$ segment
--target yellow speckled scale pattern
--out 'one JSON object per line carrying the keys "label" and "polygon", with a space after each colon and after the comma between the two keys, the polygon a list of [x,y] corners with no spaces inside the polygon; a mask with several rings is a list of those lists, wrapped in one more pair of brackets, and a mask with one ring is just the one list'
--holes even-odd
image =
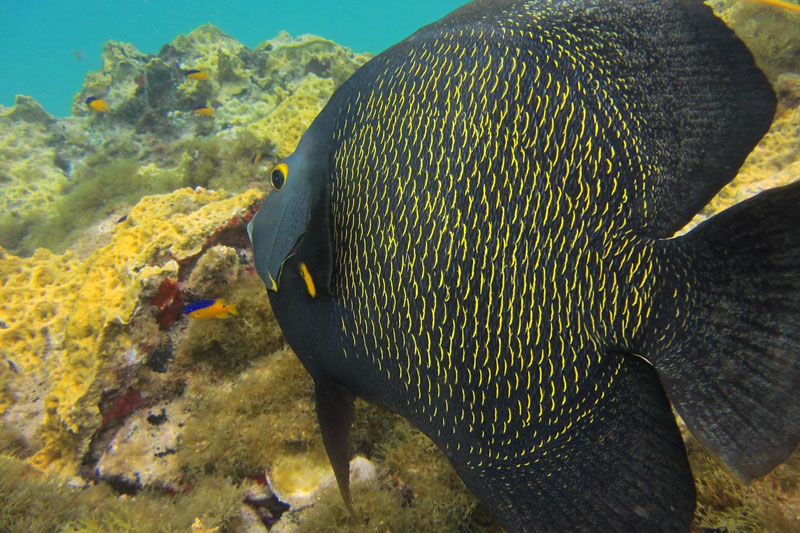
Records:
{"label": "yellow speckled scale pattern", "polygon": [[543,14],[525,9],[510,14],[499,26],[457,28],[411,47],[405,60],[373,65],[374,82],[368,90],[354,91],[340,105],[344,119],[334,133],[333,220],[336,260],[334,290],[341,303],[340,318],[346,358],[366,359],[384,381],[408,394],[413,418],[446,446],[466,452],[475,466],[513,462],[523,466],[570,435],[576,422],[592,423],[592,408],[611,386],[620,363],[603,361],[607,345],[629,347],[648,316],[657,267],[649,240],[638,238],[630,226],[632,194],[645,206],[650,162],[639,152],[641,124],[633,104],[617,96],[626,93],[625,81],[610,79],[590,31],[578,35],[536,23]]}

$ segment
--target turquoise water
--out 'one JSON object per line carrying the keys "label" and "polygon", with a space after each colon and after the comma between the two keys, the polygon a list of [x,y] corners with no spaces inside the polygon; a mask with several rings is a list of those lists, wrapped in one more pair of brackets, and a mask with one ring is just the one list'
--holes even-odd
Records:
{"label": "turquoise water", "polygon": [[144,53],[154,53],[179,34],[186,33],[209,21],[251,48],[285,30],[292,34],[313,33],[333,40],[358,52],[379,52],[425,24],[433,21],[465,2],[461,0],[410,0],[402,2],[379,2],[371,0],[322,1],[318,0],[257,2],[242,0],[215,1],[201,0],[129,0],[82,2],[71,0],[3,0],[0,4],[0,52],[3,74],[0,78],[0,105],[12,106],[16,94],[31,95],[55,116],[68,116],[74,93],[79,92],[87,71],[100,68],[102,45],[109,40],[131,42]]}

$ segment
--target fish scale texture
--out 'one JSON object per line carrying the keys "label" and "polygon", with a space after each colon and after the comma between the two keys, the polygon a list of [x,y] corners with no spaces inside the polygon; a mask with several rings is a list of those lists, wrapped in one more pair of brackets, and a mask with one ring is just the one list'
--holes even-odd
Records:
{"label": "fish scale texture", "polygon": [[[646,320],[659,267],[648,239],[638,237],[630,223],[636,212],[635,192],[646,188],[645,177],[653,164],[637,152],[646,141],[634,133],[642,129],[631,102],[622,98],[624,86],[607,88],[603,57],[594,52],[608,36],[599,30],[572,34],[548,13],[536,13],[552,25],[538,27],[526,3],[515,3],[506,20],[483,29],[480,25],[448,28],[434,39],[410,40],[415,46],[375,59],[347,83],[353,88],[331,103],[341,111],[333,136],[332,210],[336,256],[334,289],[341,302],[340,319],[346,358],[363,359],[381,381],[392,384],[397,398],[409,395],[414,419],[452,448],[465,448],[475,463],[513,460],[525,454],[540,453],[581,417],[592,417],[592,408],[604,391],[595,387],[606,345],[630,346]],[[370,84],[360,89],[360,78],[374,77]]]}

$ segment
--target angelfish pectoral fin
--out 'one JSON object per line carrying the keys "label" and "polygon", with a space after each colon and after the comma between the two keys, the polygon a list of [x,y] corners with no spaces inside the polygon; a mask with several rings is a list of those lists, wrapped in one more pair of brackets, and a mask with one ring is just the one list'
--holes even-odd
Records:
{"label": "angelfish pectoral fin", "polygon": [[319,379],[315,381],[315,395],[316,411],[323,441],[342,497],[351,515],[356,518],[349,487],[349,471],[350,449],[349,435],[354,416],[354,396],[349,392],[339,385],[328,380]]}

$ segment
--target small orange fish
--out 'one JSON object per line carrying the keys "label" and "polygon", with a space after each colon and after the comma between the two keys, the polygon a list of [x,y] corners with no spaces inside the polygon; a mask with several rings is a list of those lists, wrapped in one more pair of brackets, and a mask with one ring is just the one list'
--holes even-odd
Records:
{"label": "small orange fish", "polygon": [[195,114],[208,117],[213,116],[213,108],[209,106],[205,105],[196,106],[193,110]]}
{"label": "small orange fish", "polygon": [[208,74],[204,71],[197,69],[190,69],[186,70],[181,71],[187,79],[196,80],[200,81],[201,80],[208,80],[209,78]]}
{"label": "small orange fish", "polygon": [[186,306],[184,310],[185,314],[195,319],[218,318],[226,318],[231,315],[238,316],[237,304],[226,304],[223,299],[208,299],[206,300],[200,300]]}
{"label": "small orange fish", "polygon": [[105,113],[110,109],[106,102],[102,98],[94,96],[89,96],[85,101],[86,105],[93,111],[97,113]]}
{"label": "small orange fish", "polygon": [[255,152],[252,156],[250,160],[251,164],[257,165],[261,160],[263,155],[263,153],[259,151],[260,152]]}

